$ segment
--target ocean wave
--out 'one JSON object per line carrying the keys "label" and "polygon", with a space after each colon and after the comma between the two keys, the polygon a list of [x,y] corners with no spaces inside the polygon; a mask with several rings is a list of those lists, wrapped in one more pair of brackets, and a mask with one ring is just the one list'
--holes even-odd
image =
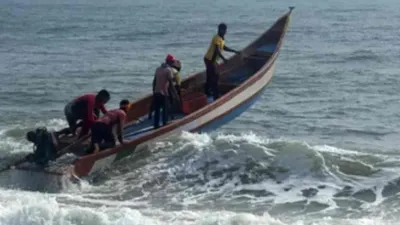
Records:
{"label": "ocean wave", "polygon": [[[368,206],[377,205],[400,192],[396,164],[385,165],[389,160],[400,159],[398,153],[388,156],[384,153],[363,152],[362,150],[348,150],[326,145],[310,145],[306,142],[287,139],[270,139],[253,133],[229,134],[220,133],[200,134],[184,132],[178,137],[155,144],[152,150],[122,161],[107,170],[88,179],[91,184],[82,189],[72,186],[72,190],[63,190],[74,195],[68,202],[83,206],[88,203],[98,206],[107,204],[107,201],[116,201],[127,207],[133,207],[131,201],[163,209],[202,209],[207,206],[222,209],[219,207],[231,207],[244,212],[255,211],[247,206],[255,201],[278,214],[284,205],[294,206],[294,213],[299,210],[298,204],[306,206],[308,212],[340,208],[344,197],[355,205],[350,210],[357,212]],[[19,150],[29,151],[29,143],[18,140],[27,129],[23,127],[12,127],[0,134],[11,139]],[[59,128],[65,123],[60,119],[33,125],[44,125],[51,128]]]}
{"label": "ocean wave", "polygon": [[346,61],[360,61],[371,60],[380,62],[382,60],[381,56],[377,55],[375,52],[368,50],[356,50],[352,52],[345,57]]}
{"label": "ocean wave", "polygon": [[0,225],[22,225],[29,224],[34,225],[49,224],[56,225],[61,224],[114,225],[132,224],[143,225],[151,225],[155,224],[164,225],[172,224],[193,225],[213,225],[217,224],[224,225],[298,225],[310,224],[321,225],[348,225],[346,224],[363,225],[368,224],[389,225],[396,224],[394,218],[385,218],[386,214],[380,215],[370,215],[363,218],[342,218],[330,216],[323,216],[303,215],[295,217],[272,216],[270,213],[264,212],[256,213],[236,212],[229,210],[222,210],[214,211],[210,209],[202,210],[191,210],[167,211],[154,209],[141,208],[137,209],[116,204],[111,206],[106,204],[101,207],[81,206],[66,204],[61,201],[59,195],[45,195],[38,193],[7,191],[0,189]]}
{"label": "ocean wave", "polygon": [[122,32],[116,33],[112,35],[107,36],[103,36],[101,37],[107,40],[109,40],[107,39],[122,41],[131,41],[136,40],[134,41],[141,40],[148,40],[149,37],[160,37],[172,33],[172,29],[167,28],[163,28],[159,30],[147,30],[149,29],[143,30],[139,30],[131,32]]}
{"label": "ocean wave", "polygon": [[14,158],[13,154],[23,152],[32,152],[32,147],[30,143],[25,139],[27,131],[33,130],[39,127],[45,127],[49,130],[57,130],[66,126],[67,124],[65,120],[59,119],[50,119],[52,120],[44,121],[34,122],[30,120],[8,127],[3,127],[0,131],[0,158],[3,158],[2,162],[7,162],[7,157]]}
{"label": "ocean wave", "polygon": [[30,224],[65,224],[108,224],[160,224],[160,221],[154,220],[148,217],[142,215],[139,211],[122,207],[105,207],[96,208],[73,206],[67,206],[58,202],[56,197],[39,194],[10,191],[4,191],[0,190],[0,224],[13,224],[17,225]]}
{"label": "ocean wave", "polygon": [[307,208],[307,212],[328,210],[340,207],[344,197],[356,205],[349,211],[358,212],[373,204],[378,205],[388,197],[381,197],[383,192],[395,195],[400,189],[396,187],[397,174],[378,166],[388,158],[383,154],[365,153],[361,151],[347,150],[325,145],[311,146],[305,142],[282,139],[270,139],[250,133],[235,135],[219,133],[215,134],[201,134],[183,133],[179,138],[157,143],[153,154],[124,160],[102,174],[100,179],[95,179],[91,190],[80,194],[88,199],[99,199],[97,194],[94,198],[90,193],[95,192],[101,195],[105,189],[103,199],[142,202],[161,209],[196,209],[205,207],[219,209],[226,207],[245,212],[252,212],[256,210],[247,206],[253,202],[278,214],[284,205],[294,207],[294,212],[299,212],[299,203]]}
{"label": "ocean wave", "polygon": [[37,34],[54,34],[70,32],[76,30],[84,29],[85,28],[80,26],[74,25],[71,25],[67,26],[59,26],[55,27],[43,28],[38,31],[37,30]]}
{"label": "ocean wave", "polygon": [[[169,210],[149,209],[145,207],[136,208],[122,205],[105,203],[101,206],[92,206],[86,205],[82,206],[64,203],[61,199],[64,194],[46,195],[39,193],[23,192],[19,192],[12,190],[0,190],[0,225],[7,224],[22,225],[29,224],[34,225],[39,224],[79,224],[114,225],[128,224],[147,225],[158,224],[163,225],[172,224],[195,225],[212,225],[216,224],[227,225],[248,225],[252,224],[256,225],[260,224],[275,225],[301,225],[306,224],[325,225],[370,224],[389,225],[396,224],[396,219],[388,217],[386,213],[378,215],[372,214],[359,218],[344,218],[332,216],[303,215],[294,217],[280,216],[274,216],[267,212],[254,213],[236,212],[227,209],[214,211],[210,209],[198,210],[183,210],[173,211]],[[136,205],[133,201],[131,204]]]}

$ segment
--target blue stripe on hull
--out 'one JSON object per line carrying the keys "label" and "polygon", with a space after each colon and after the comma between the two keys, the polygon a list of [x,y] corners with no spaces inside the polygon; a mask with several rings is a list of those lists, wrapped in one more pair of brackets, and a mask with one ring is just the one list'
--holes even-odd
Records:
{"label": "blue stripe on hull", "polygon": [[210,132],[217,129],[218,128],[231,121],[247,110],[249,108],[258,100],[264,91],[266,87],[265,85],[256,95],[255,95],[249,100],[245,103],[240,106],[229,113],[207,124],[199,129],[195,130],[200,133],[205,132]]}

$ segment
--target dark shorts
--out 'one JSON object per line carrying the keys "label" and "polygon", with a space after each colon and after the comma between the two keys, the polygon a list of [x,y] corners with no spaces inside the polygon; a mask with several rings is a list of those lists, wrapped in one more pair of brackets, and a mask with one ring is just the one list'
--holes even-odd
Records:
{"label": "dark shorts", "polygon": [[206,68],[206,80],[204,88],[205,88],[205,93],[207,96],[211,96],[211,94],[214,98],[214,100],[218,98],[219,96],[219,90],[218,86],[219,78],[219,74],[217,71],[216,64],[215,64],[211,61],[207,59],[204,59],[204,61]]}
{"label": "dark shorts", "polygon": [[100,122],[95,122],[97,123],[94,123],[91,129],[92,139],[92,144],[97,143],[99,144],[103,142],[111,142],[115,143],[115,139],[112,131],[112,127],[104,123]]}
{"label": "dark shorts", "polygon": [[162,110],[162,119],[163,125],[166,125],[167,123],[168,118],[169,102],[168,96],[165,96],[159,93],[155,93],[153,96],[154,100],[153,99],[154,105],[155,116],[154,121],[154,127],[157,128],[159,127],[160,114]]}
{"label": "dark shorts", "polygon": [[217,72],[216,64],[209,60],[205,58],[204,57],[204,61],[206,68],[206,77],[208,81],[218,81],[219,75]]}
{"label": "dark shorts", "polygon": [[74,128],[75,127],[77,122],[80,119],[75,115],[73,114],[72,109],[72,103],[68,103],[65,107],[64,109],[64,113],[68,124],[70,128]]}

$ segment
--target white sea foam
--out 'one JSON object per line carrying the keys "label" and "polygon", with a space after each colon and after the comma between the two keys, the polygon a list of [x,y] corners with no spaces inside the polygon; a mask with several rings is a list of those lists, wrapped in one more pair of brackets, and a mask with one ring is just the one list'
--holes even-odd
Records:
{"label": "white sea foam", "polygon": [[[341,206],[336,203],[334,195],[345,186],[350,184],[353,193],[370,187],[376,197],[376,201],[368,202],[362,201],[359,210],[374,212],[387,198],[382,196],[383,188],[389,179],[380,176],[379,181],[366,177],[355,182],[349,182],[341,176],[347,176],[349,180],[355,178],[333,170],[332,163],[338,163],[334,160],[344,160],[351,165],[355,162],[361,168],[375,168],[372,164],[360,158],[350,150],[343,150],[330,146],[310,146],[306,143],[281,139],[273,140],[250,133],[239,135],[182,133],[180,137],[174,140],[157,143],[154,154],[142,159],[139,167],[131,171],[130,158],[106,172],[104,182],[97,184],[91,184],[84,180],[80,186],[70,185],[60,194],[49,194],[26,192],[14,190],[0,190],[0,224],[206,224],[277,224],[281,225],[292,224],[302,225],[309,224],[392,224],[379,217],[358,219],[339,219],[327,217],[317,220],[302,218],[294,221],[290,219],[257,214],[229,212],[229,204],[240,198],[245,199],[243,204],[258,205],[273,205],[296,204],[306,200],[305,207],[314,202],[324,205],[319,211],[307,213],[310,215],[338,210]],[[271,168],[284,168],[282,174],[275,172],[275,179],[267,176],[252,183],[242,183],[240,175],[256,173],[257,169],[246,169],[248,162],[271,172]],[[227,203],[225,211],[214,211],[195,210],[191,208],[202,208],[211,199],[218,199]],[[160,208],[156,207],[155,199],[167,199],[166,205]],[[264,196],[257,196],[251,193],[263,190],[272,193]],[[169,205],[180,206],[182,210],[164,211]],[[303,190],[313,190],[317,192],[308,196],[303,195]],[[210,176],[214,172],[222,170],[226,171],[216,177]],[[190,174],[194,178],[179,178]],[[395,179],[394,174],[389,180]],[[262,172],[259,176],[265,176]]]}
{"label": "white sea foam", "polygon": [[294,225],[345,225],[349,224],[360,225],[393,225],[397,223],[390,221],[386,221],[380,217],[370,217],[358,219],[343,219],[328,217],[312,218],[300,217],[296,219],[290,218],[285,218],[279,219],[271,216],[266,212],[262,215],[258,215],[247,213],[237,213],[224,210],[215,212],[211,211],[195,211],[191,210],[171,211],[165,211],[158,209],[151,209],[147,208],[137,209],[133,209],[128,207],[115,205],[114,206],[106,205],[98,207],[79,206],[66,204],[58,201],[56,196],[37,193],[9,191],[0,190],[0,225],[78,225],[80,224],[91,225],[167,225],[171,224],[194,225]]}
{"label": "white sea foam", "polygon": [[46,121],[42,121],[35,123],[18,124],[14,126],[6,127],[1,127],[0,134],[0,158],[5,156],[11,153],[26,152],[32,152],[32,144],[25,139],[25,135],[28,130],[33,130],[39,127],[45,127],[50,130],[58,130],[67,126],[66,122],[61,119],[53,119]]}

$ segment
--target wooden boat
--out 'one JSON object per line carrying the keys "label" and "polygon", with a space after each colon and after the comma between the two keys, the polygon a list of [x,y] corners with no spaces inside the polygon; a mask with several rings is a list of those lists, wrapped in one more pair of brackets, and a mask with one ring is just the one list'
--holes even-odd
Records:
{"label": "wooden boat", "polygon": [[[66,137],[60,140],[61,146],[68,146],[77,157],[71,162],[61,162],[43,169],[33,169],[30,163],[22,163],[7,171],[0,173],[0,182],[6,172],[10,174],[4,179],[11,183],[20,183],[34,177],[34,181],[47,179],[60,181],[57,177],[63,176],[68,179],[84,177],[90,175],[123,158],[147,148],[153,143],[184,131],[195,132],[207,132],[215,129],[235,118],[254,104],[271,81],[274,72],[277,59],[289,22],[293,6],[289,11],[283,15],[264,33],[257,39],[242,50],[242,54],[231,57],[226,63],[219,65],[221,98],[209,103],[204,101],[205,97],[202,93],[205,80],[205,71],[190,76],[183,81],[181,87],[186,90],[183,99],[190,99],[197,108],[192,108],[192,112],[176,114],[174,119],[168,124],[157,129],[153,129],[153,122],[147,119],[152,96],[149,95],[135,102],[128,113],[128,124],[125,128],[125,134],[124,138],[129,144],[119,145],[114,148],[105,150],[95,154],[83,155],[79,154],[89,141],[84,140],[71,143],[71,140]],[[40,173],[40,178],[31,174]]]}

